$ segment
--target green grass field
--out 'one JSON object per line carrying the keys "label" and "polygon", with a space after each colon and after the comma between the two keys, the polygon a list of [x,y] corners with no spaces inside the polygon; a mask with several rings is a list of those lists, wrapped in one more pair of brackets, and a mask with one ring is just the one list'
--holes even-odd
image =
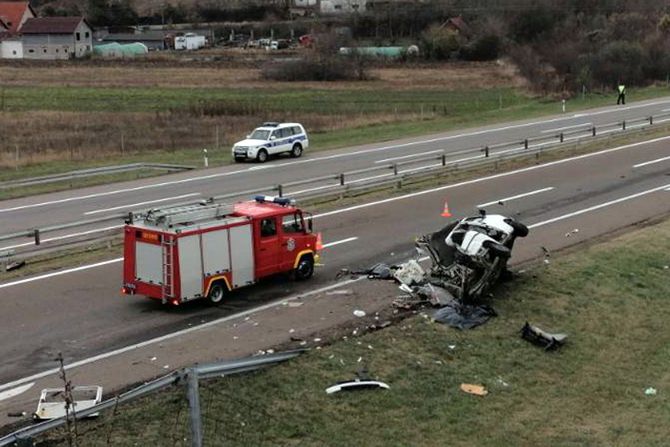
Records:
{"label": "green grass field", "polygon": [[[203,382],[200,389],[206,445],[221,446],[275,445],[344,446],[428,446],[443,445],[466,446],[662,446],[667,445],[670,413],[670,333],[666,327],[670,315],[670,220],[567,255],[553,258],[551,263],[528,268],[496,291],[493,304],[500,315],[481,327],[464,332],[434,323],[418,314],[384,330],[341,341],[311,352],[294,361],[261,372]],[[97,420],[79,424],[79,446],[188,445],[188,416],[183,390],[163,393],[119,408],[114,418],[108,413]],[[371,374],[390,384],[390,391],[366,391],[330,396],[323,391],[332,383],[352,377],[361,356]],[[527,320],[548,330],[568,332],[568,344],[556,352],[547,352],[519,338],[518,331]],[[461,383],[483,384],[490,392],[486,397],[469,396],[458,389]],[[37,445],[67,445],[56,434]],[[656,396],[644,395],[649,386],[659,390]]]}

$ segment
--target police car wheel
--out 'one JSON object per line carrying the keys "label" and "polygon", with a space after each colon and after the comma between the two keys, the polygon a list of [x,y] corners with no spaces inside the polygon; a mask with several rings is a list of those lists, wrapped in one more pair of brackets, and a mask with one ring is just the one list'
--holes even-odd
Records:
{"label": "police car wheel", "polygon": [[297,158],[301,156],[303,151],[302,146],[299,144],[295,144],[292,149],[291,154],[292,157]]}
{"label": "police car wheel", "polygon": [[313,275],[314,269],[314,259],[310,256],[303,256],[300,260],[295,270],[295,280],[304,280],[308,279]]}
{"label": "police car wheel", "polygon": [[257,161],[261,163],[262,163],[266,162],[268,158],[268,154],[266,150],[262,149],[258,151],[257,156]]}
{"label": "police car wheel", "polygon": [[213,304],[219,304],[223,299],[225,295],[225,289],[221,283],[216,283],[212,285],[208,297],[209,301]]}

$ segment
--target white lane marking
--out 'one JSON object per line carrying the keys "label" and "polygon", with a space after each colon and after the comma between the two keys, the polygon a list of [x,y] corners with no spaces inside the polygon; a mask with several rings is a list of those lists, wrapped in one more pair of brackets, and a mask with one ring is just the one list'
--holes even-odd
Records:
{"label": "white lane marking", "polygon": [[445,190],[452,189],[467,185],[474,184],[536,170],[597,156],[615,152],[631,148],[668,140],[670,136],[666,136],[642,142],[638,142],[625,145],[596,152],[590,153],[537,165],[474,179],[430,189],[407,194],[349,207],[322,213],[313,216],[314,219],[352,211],[378,205],[406,199]]}
{"label": "white lane marking", "polygon": [[392,161],[402,160],[405,159],[419,157],[423,155],[427,155],[431,154],[440,153],[444,151],[441,149],[437,149],[439,150],[435,150],[418,153],[395,157],[378,160],[373,163],[377,164]]}
{"label": "white lane marking", "polygon": [[488,206],[497,204],[500,202],[507,202],[515,200],[521,198],[534,195],[539,194],[543,192],[549,191],[554,189],[554,187],[547,187],[544,188],[517,195],[504,198],[481,204],[475,206],[479,208],[483,208]]}
{"label": "white lane marking", "polygon": [[626,196],[606,202],[586,208],[547,220],[536,223],[528,226],[528,228],[535,228],[570,218],[606,207],[646,195],[670,188],[670,184],[668,184],[663,186],[654,188],[637,193]]}
{"label": "white lane marking", "polygon": [[91,211],[85,212],[84,215],[89,215],[101,213],[123,209],[128,209],[139,206],[154,203],[158,203],[167,201],[176,200],[196,196],[202,194],[199,192],[195,192],[193,193],[183,194],[183,195],[152,200],[130,204],[122,205],[110,208],[102,209]]}
{"label": "white lane marking", "polygon": [[670,108],[665,108],[667,109],[662,109],[661,112],[670,112]]}
{"label": "white lane marking", "polygon": [[664,157],[645,162],[634,165],[633,164],[633,168],[637,168],[662,162],[668,160],[670,160],[670,156],[666,157]]}
{"label": "white lane marking", "polygon": [[[411,142],[332,155],[295,161],[288,163],[272,163],[273,168],[288,165],[296,165],[359,155],[401,148],[410,146],[480,135],[514,129],[567,120],[579,117],[603,114],[669,103],[670,101],[666,100],[641,104],[624,108],[616,108],[595,112],[579,114],[568,117],[563,117],[492,128],[441,137],[422,140],[416,140]],[[75,201],[153,188],[221,177],[241,174],[254,171],[257,167],[251,167],[246,169],[212,174],[171,181],[91,194],[80,196],[76,196],[44,202],[17,206],[4,209],[0,209],[0,213]]]}
{"label": "white lane marking", "polygon": [[323,244],[323,248],[327,248],[345,243],[354,241],[358,239],[358,237],[351,237],[346,239],[345,239],[329,243],[325,244]]}
{"label": "white lane marking", "polygon": [[[41,243],[51,242],[70,238],[92,234],[99,232],[109,231],[114,229],[118,229],[123,227],[123,225],[113,225],[115,226],[110,226],[91,230],[75,233],[68,234],[44,239],[41,239]],[[0,251],[34,245],[34,242],[23,243],[4,247],[0,247]]]}
{"label": "white lane marking", "polygon": [[594,124],[590,122],[588,123],[584,123],[567,126],[541,131],[541,133],[549,133],[566,130],[582,127],[588,126],[592,126]]}
{"label": "white lane marking", "polygon": [[[362,204],[314,215],[313,219],[325,217],[383,204],[415,197],[441,191],[495,179],[502,178],[566,163],[579,160],[654,143],[669,140],[670,136],[666,136],[650,140],[630,144],[604,150],[546,163],[497,174],[421,191],[416,192],[372,202]],[[28,278],[9,283],[0,284],[0,288],[5,288],[13,285],[17,285],[51,277],[95,267],[116,262],[120,262],[123,258],[114,259],[95,264],[87,265],[68,270],[55,272],[32,278]]]}
{"label": "white lane marking", "polygon": [[0,393],[0,401],[15,397],[25,392],[34,386],[34,382],[32,382],[27,384],[23,385],[1,392]]}
{"label": "white lane marking", "polygon": [[123,258],[116,258],[104,261],[92,264],[85,265],[74,268],[52,272],[47,274],[22,279],[6,283],[0,283],[0,289],[6,288],[36,281],[66,274],[90,269],[106,265],[123,261]]}
{"label": "white lane marking", "polygon": [[[283,305],[283,303],[295,300],[299,298],[304,298],[354,283],[366,278],[366,276],[362,276],[358,278],[346,280],[317,289],[300,294],[293,295],[286,298],[282,298],[264,305],[194,326],[141,342],[104,353],[65,365],[65,369],[68,370],[98,361],[161,342],[233,320]],[[10,388],[18,386],[27,382],[38,380],[51,375],[58,373],[59,368],[54,368],[49,370],[26,377],[15,380],[11,382],[0,385],[0,391]]]}

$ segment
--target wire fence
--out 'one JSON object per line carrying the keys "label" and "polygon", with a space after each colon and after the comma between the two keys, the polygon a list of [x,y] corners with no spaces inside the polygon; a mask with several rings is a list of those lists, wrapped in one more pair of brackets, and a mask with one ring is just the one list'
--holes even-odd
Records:
{"label": "wire fence", "polygon": [[[271,413],[256,404],[253,400],[235,392],[234,386],[226,386],[229,376],[253,371],[292,359],[301,354],[305,350],[295,350],[203,365],[199,365],[179,370],[115,396],[82,411],[76,411],[77,405],[71,405],[73,384],[66,378],[65,367],[61,366],[61,376],[64,386],[59,396],[65,409],[65,416],[28,426],[0,438],[0,446],[128,446],[141,445],[201,447],[207,439],[206,445],[224,445],[227,437],[236,438],[240,431],[258,430],[262,427],[247,427],[247,421],[274,417]],[[94,415],[94,420],[85,420]]]}

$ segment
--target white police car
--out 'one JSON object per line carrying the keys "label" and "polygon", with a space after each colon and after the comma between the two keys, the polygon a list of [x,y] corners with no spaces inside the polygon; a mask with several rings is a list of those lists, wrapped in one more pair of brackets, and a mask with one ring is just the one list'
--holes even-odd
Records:
{"label": "white police car", "polygon": [[297,123],[285,123],[267,122],[260,127],[256,128],[247,138],[234,144],[232,151],[232,156],[236,162],[242,161],[248,159],[254,159],[262,163],[266,161],[270,155],[283,153],[287,153],[296,158],[301,156],[304,150],[308,148],[309,144],[308,137],[303,126]]}

